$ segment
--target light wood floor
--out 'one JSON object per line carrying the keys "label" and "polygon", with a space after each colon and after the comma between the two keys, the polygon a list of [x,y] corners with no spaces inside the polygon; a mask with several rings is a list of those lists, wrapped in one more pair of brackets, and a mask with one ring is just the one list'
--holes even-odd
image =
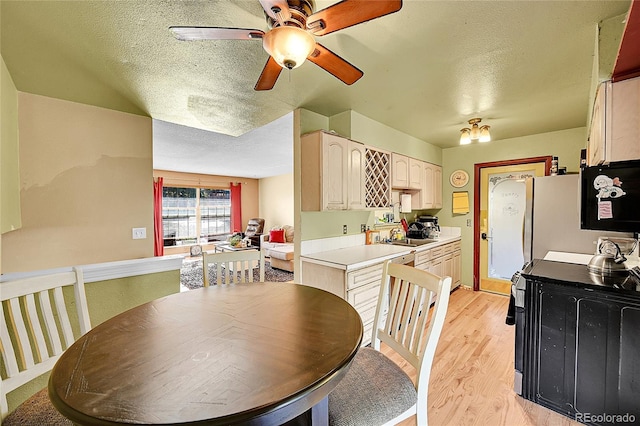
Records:
{"label": "light wood floor", "polygon": [[[489,293],[458,289],[451,294],[448,311],[431,372],[428,401],[428,418],[430,426],[465,425],[517,426],[522,425],[581,425],[565,417],[522,398],[513,392],[514,354],[514,327],[504,324],[509,301],[507,297]],[[396,358],[401,367],[415,380],[415,372],[410,365],[404,365]],[[406,426],[416,425],[415,415],[400,424]],[[393,359],[394,352],[385,347],[381,350]]]}

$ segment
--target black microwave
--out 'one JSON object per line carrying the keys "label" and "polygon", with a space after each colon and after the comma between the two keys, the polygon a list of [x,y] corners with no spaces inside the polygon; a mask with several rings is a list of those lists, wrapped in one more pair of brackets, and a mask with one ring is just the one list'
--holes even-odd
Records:
{"label": "black microwave", "polygon": [[581,193],[580,197],[581,203],[581,229],[629,232],[640,233],[640,160],[633,161],[615,162],[605,165],[586,167],[581,170]]}

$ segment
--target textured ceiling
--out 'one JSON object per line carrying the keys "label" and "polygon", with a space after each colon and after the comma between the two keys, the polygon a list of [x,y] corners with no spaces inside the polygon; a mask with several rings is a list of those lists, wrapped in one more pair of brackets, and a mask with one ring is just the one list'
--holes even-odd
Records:
{"label": "textured ceiling", "polygon": [[153,130],[154,168],[162,170],[185,171],[196,173],[257,178],[282,175],[293,172],[293,114],[292,112],[266,125],[250,131],[238,137],[230,136],[157,120],[153,120]]}
{"label": "textured ceiling", "polygon": [[[293,71],[283,71],[273,91],[256,92],[252,89],[268,57],[259,41],[229,41],[179,42],[167,28],[172,25],[221,26],[266,29],[263,12],[257,0],[214,1],[1,1],[2,56],[19,90],[145,115],[166,123],[155,127],[168,128],[167,122],[237,137],[265,125],[301,107],[329,116],[350,109],[427,142],[443,147],[456,146],[460,128],[472,117],[479,116],[490,126],[494,140],[586,126],[593,80],[597,22],[626,14],[631,0],[576,1],[431,1],[405,0],[400,12],[322,37],[317,40],[365,72],[363,79],[348,87],[309,61]],[[188,143],[195,131],[182,141],[172,128],[173,143]],[[319,11],[336,1],[315,1]],[[610,40],[614,59],[618,40]],[[270,144],[262,139],[254,144]],[[244,140],[240,145],[252,148]],[[209,168],[210,173],[223,174]]]}

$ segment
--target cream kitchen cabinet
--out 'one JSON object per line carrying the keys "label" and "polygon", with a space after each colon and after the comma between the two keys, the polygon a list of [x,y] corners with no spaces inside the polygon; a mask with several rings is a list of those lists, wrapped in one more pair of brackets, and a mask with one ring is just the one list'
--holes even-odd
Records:
{"label": "cream kitchen cabinet", "polygon": [[442,166],[432,165],[433,169],[434,177],[434,182],[433,186],[434,198],[433,208],[442,208]]}
{"label": "cream kitchen cabinet", "polygon": [[409,157],[395,153],[391,153],[391,168],[392,176],[391,183],[393,188],[409,188],[409,172],[410,168],[409,163]]}
{"label": "cream kitchen cabinet", "polygon": [[302,188],[301,202],[303,211],[307,211],[365,209],[365,174],[366,154],[364,145],[340,136],[322,131],[316,131],[302,136],[301,144],[302,170],[301,178]]}
{"label": "cream kitchen cabinet", "polygon": [[423,178],[424,168],[426,163],[417,159],[409,158],[409,189],[421,190],[423,186]]}
{"label": "cream kitchen cabinet", "polygon": [[402,189],[409,189],[418,190],[422,189],[423,179],[424,162],[407,156],[395,153],[391,153],[392,168],[392,187]]}
{"label": "cream kitchen cabinet", "polygon": [[362,318],[364,329],[363,345],[370,343],[372,326],[379,294],[383,265],[386,260],[408,265],[412,255],[415,268],[430,271],[440,276],[444,275],[445,267],[450,268],[446,275],[456,276],[456,270],[455,253],[460,251],[460,239],[454,239],[429,245],[438,245],[429,249],[424,246],[415,249],[386,244],[362,245],[301,255],[301,283],[328,291],[348,301],[358,312]]}
{"label": "cream kitchen cabinet", "polygon": [[420,192],[412,198],[412,209],[427,209],[442,208],[442,167],[431,163],[423,163],[422,178],[423,183]]}
{"label": "cream kitchen cabinet", "polygon": [[587,163],[591,166],[610,162],[640,159],[640,144],[637,136],[640,132],[640,83],[640,77],[613,83],[609,81],[601,83],[598,88],[594,105],[589,136],[587,159]]}
{"label": "cream kitchen cabinet", "polygon": [[383,264],[382,261],[369,266],[351,271],[347,271],[328,266],[302,261],[302,267],[303,283],[309,285],[329,291],[346,300],[357,310],[361,317],[364,327],[362,346],[370,344],[374,317],[379,295]]}
{"label": "cream kitchen cabinet", "polygon": [[[452,275],[451,273],[452,281],[452,289],[461,285],[461,251],[462,250],[458,249],[453,252],[452,259]],[[458,246],[459,248],[459,243]]]}
{"label": "cream kitchen cabinet", "polygon": [[450,276],[452,279],[452,290],[461,284],[461,246],[460,241],[455,241],[440,246],[425,250],[417,251],[415,255],[415,268],[425,270],[439,276]]}

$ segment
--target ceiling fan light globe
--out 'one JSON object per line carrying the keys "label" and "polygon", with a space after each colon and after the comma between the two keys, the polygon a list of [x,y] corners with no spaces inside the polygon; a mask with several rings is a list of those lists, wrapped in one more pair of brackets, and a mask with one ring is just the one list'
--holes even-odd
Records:
{"label": "ceiling fan light globe", "polygon": [[263,47],[282,68],[292,69],[296,68],[302,64],[313,51],[316,43],[314,37],[304,30],[296,27],[288,26],[277,27],[266,33],[263,37]]}

